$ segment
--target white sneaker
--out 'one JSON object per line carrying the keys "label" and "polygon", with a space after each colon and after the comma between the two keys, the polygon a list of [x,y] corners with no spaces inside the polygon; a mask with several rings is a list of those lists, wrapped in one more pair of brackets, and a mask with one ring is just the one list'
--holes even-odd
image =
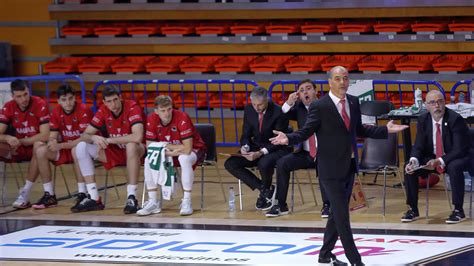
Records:
{"label": "white sneaker", "polygon": [[145,216],[153,214],[157,214],[161,212],[160,202],[146,201],[142,208],[135,213],[140,216]]}
{"label": "white sneaker", "polygon": [[19,209],[25,209],[31,207],[31,203],[28,201],[20,194],[17,199],[13,202],[12,207]]}
{"label": "white sneaker", "polygon": [[182,200],[180,208],[180,215],[182,216],[191,215],[193,212],[191,199],[182,199]]}

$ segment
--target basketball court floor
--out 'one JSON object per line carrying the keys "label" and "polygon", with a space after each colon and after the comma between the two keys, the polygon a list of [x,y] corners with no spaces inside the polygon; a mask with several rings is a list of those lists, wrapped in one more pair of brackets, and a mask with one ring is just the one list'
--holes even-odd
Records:
{"label": "basketball court floor", "polygon": [[[120,168],[115,175],[117,190],[111,187],[107,190],[107,210],[75,214],[68,211],[75,201],[68,196],[62,178],[56,180],[56,193],[61,200],[58,207],[41,210],[14,210],[7,206],[0,209],[0,265],[108,265],[112,264],[205,265],[316,265],[326,221],[320,217],[321,202],[318,181],[313,177],[314,184],[310,183],[304,171],[300,171],[294,189],[294,211],[289,215],[273,218],[266,218],[263,212],[255,210],[254,206],[257,194],[246,187],[242,191],[243,211],[239,207],[239,197],[236,198],[236,211],[228,212],[228,202],[224,201],[216,171],[211,168],[205,170],[204,209],[200,210],[200,170],[197,174],[193,194],[194,215],[186,217],[179,216],[179,206],[182,190],[178,188],[174,200],[163,202],[162,213],[145,217],[121,214],[125,199],[125,179],[119,176]],[[455,225],[447,225],[444,221],[450,212],[443,185],[439,184],[429,190],[429,214],[425,217],[426,202],[424,189],[420,191],[420,220],[408,224],[399,222],[401,215],[406,210],[403,191],[396,185],[398,179],[390,176],[388,182],[386,215],[382,216],[382,177],[373,185],[373,176],[366,176],[361,178],[368,206],[351,212],[351,219],[355,240],[365,265],[474,265],[474,224],[471,219]],[[237,182],[224,169],[219,162],[225,195],[231,185],[238,194]],[[14,200],[17,192],[14,179],[9,177],[6,202]],[[42,195],[41,184],[36,184],[32,193],[33,202]],[[334,252],[340,260],[347,261],[339,241]],[[469,212],[469,193],[465,193],[465,214]],[[72,191],[76,189],[72,176],[66,178]],[[103,178],[99,172],[98,183],[103,184]],[[292,192],[291,188],[287,199],[290,204]]]}

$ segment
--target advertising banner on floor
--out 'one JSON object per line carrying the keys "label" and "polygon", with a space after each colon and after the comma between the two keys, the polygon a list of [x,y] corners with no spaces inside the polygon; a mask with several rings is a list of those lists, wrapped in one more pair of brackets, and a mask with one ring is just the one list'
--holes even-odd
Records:
{"label": "advertising banner on floor", "polygon": [[[324,234],[318,233],[271,232],[208,230],[137,228],[89,227],[63,226],[39,226],[0,236],[0,260],[48,260],[78,262],[82,261],[108,263],[197,263],[216,264],[289,265],[316,265]],[[415,235],[382,235],[356,234],[354,238],[364,263],[371,265],[378,264],[406,264],[471,245],[473,239],[448,237],[427,237]],[[347,261],[339,241],[333,253],[341,260]]]}

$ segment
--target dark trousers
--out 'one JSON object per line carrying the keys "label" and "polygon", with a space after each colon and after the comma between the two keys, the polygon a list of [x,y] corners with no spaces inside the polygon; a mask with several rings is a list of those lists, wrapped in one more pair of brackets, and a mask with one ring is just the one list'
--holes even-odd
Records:
{"label": "dark trousers", "polygon": [[[270,188],[272,182],[272,178],[277,160],[290,152],[290,150],[286,149],[280,149],[278,150],[267,154],[254,161],[249,161],[242,157],[233,156],[227,159],[224,164],[225,168],[229,172],[234,176],[241,180],[253,190],[263,188]],[[255,167],[256,165],[261,175],[261,180],[251,171],[247,168]]]}
{"label": "dark trousers", "polygon": [[351,195],[355,174],[355,164],[353,161],[350,172],[345,178],[329,179],[326,177],[321,178],[320,181],[326,191],[331,207],[331,211],[327,223],[324,235],[324,241],[319,256],[322,258],[329,258],[333,256],[331,252],[333,250],[339,236],[342,243],[345,253],[351,264],[353,264],[361,262],[361,257],[355,245],[350,224],[349,209],[349,199]]}
{"label": "dark trousers", "polygon": [[[291,172],[296,170],[303,169],[316,169],[316,163],[306,150],[302,150],[295,153],[291,153],[277,160],[276,168],[277,188],[276,197],[280,206],[282,207],[286,205],[286,201],[289,187],[289,183]],[[329,204],[324,188],[320,184],[321,193],[324,204]]]}
{"label": "dark trousers", "polygon": [[[465,183],[463,171],[465,170],[468,162],[468,158],[462,158],[450,161],[446,168],[446,173],[449,175],[452,192],[452,202],[456,210],[463,210]],[[407,203],[413,211],[418,211],[418,195],[419,185],[418,176],[425,178],[431,173],[435,173],[435,171],[423,169],[420,169],[411,174],[405,174],[405,185],[407,197]]]}

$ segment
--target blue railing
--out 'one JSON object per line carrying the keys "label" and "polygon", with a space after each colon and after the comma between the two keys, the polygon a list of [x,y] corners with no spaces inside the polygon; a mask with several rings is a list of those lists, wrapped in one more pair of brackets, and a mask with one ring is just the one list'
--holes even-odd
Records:
{"label": "blue railing", "polygon": [[[407,92],[406,85],[408,85],[408,87],[413,93],[415,89],[421,87],[420,89],[424,90],[427,92],[431,89],[439,89],[445,95],[445,91],[441,84],[436,81],[421,81],[399,80],[373,80],[373,88],[374,92],[379,91],[379,86],[384,86],[385,96],[386,101],[391,101],[389,93],[398,92],[399,96],[400,106],[404,106],[403,100],[403,96],[402,94]],[[301,81],[297,80],[284,80],[282,81],[276,81],[271,84],[269,88],[269,94],[271,98],[275,89],[281,90],[281,100],[286,99],[284,94],[288,93],[288,87],[292,87],[290,92],[297,90],[297,84]],[[328,80],[312,80],[316,85],[320,95],[324,95],[325,91],[328,91],[329,87],[325,90],[323,86],[328,85]],[[393,87],[390,86],[395,86],[396,90],[389,90]]]}
{"label": "blue railing", "polygon": [[[242,80],[112,80],[110,81],[101,81],[95,84],[93,91],[94,99],[93,109],[97,111],[97,97],[101,87],[110,84],[116,85],[121,91],[123,95],[130,95],[131,98],[137,101],[144,107],[145,113],[149,113],[154,106],[153,101],[155,96],[162,94],[167,94],[172,97],[175,105],[188,113],[197,122],[206,122],[215,124],[217,129],[221,129],[220,135],[218,130],[218,146],[239,146],[239,129],[242,126],[236,122],[243,114],[237,110],[242,109],[245,104],[249,102],[249,95],[254,86],[259,86],[254,81]],[[229,123],[225,122],[230,119],[232,128],[228,129]],[[139,94],[141,98],[137,98]],[[216,124],[220,123],[220,127]]]}
{"label": "blue railing", "polygon": [[[467,100],[465,101],[469,101],[470,98],[471,100],[471,92],[469,89],[470,86],[472,81],[470,80],[461,80],[457,82],[456,82],[451,89],[450,94],[451,102],[454,102],[455,98],[455,94],[458,89],[458,88],[466,86],[464,87],[466,88]],[[471,102],[471,104],[474,104],[474,102]]]}
{"label": "blue railing", "polygon": [[[78,82],[81,90],[81,98],[83,103],[86,103],[86,91],[84,82],[79,76],[73,75],[42,75],[38,76],[28,76],[14,77],[0,78],[0,82],[11,82],[17,79],[21,79],[27,82],[29,88],[31,93],[34,91],[35,87],[34,82],[44,82],[45,86],[45,95],[48,105],[50,101],[51,90],[50,87],[50,83],[55,82],[59,82],[64,83],[72,81]],[[54,90],[57,88],[53,88],[53,92]]]}

